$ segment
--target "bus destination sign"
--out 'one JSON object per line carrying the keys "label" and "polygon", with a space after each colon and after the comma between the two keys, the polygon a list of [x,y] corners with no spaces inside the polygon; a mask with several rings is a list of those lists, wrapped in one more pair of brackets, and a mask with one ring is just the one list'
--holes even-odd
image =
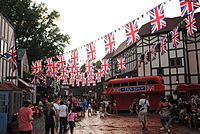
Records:
{"label": "bus destination sign", "polygon": [[140,91],[144,91],[145,90],[145,86],[141,86],[139,87],[128,87],[120,88],[120,92],[129,92]]}

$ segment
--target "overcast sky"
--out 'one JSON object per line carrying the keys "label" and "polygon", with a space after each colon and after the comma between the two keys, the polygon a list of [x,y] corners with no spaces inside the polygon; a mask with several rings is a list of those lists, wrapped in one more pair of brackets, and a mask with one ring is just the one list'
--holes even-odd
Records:
{"label": "overcast sky", "polygon": [[[148,22],[149,16],[145,14],[153,8],[157,6],[161,3],[166,1],[165,6],[164,4],[165,14],[166,17],[171,17],[180,16],[180,9],[179,0],[170,0],[172,1],[166,0],[34,0],[38,3],[42,2],[46,4],[49,10],[49,11],[56,10],[60,13],[60,18],[57,23],[62,33],[70,35],[70,46],[66,47],[66,52],[73,49],[78,48],[91,42],[96,40],[101,37],[111,32],[120,28],[127,23],[139,17],[141,22],[138,22],[140,26],[144,23]],[[104,49],[105,49],[103,41],[104,40],[100,40],[95,42],[97,50],[97,56],[100,60],[105,54]],[[123,29],[115,33],[116,43],[117,46],[126,39],[125,36],[125,32]],[[86,60],[86,52],[85,48],[79,49],[79,59]],[[69,59],[69,54],[65,56]],[[142,19],[141,15],[144,15],[144,18]]]}

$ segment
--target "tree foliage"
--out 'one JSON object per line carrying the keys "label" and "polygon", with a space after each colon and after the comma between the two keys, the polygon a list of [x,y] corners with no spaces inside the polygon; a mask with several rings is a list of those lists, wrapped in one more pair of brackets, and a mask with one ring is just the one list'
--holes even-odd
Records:
{"label": "tree foliage", "polygon": [[31,0],[0,0],[0,8],[2,13],[10,20],[13,25],[15,29],[15,35],[17,46],[17,48],[27,48],[28,52],[28,54],[29,62],[33,61],[47,57],[52,57],[58,54],[59,53],[63,53],[64,49],[64,48],[68,43],[69,45],[69,36],[61,33],[59,28],[58,27],[55,23],[59,17],[60,16],[58,12],[57,11],[53,11],[49,13],[47,8],[44,3],[38,4],[38,5]]}

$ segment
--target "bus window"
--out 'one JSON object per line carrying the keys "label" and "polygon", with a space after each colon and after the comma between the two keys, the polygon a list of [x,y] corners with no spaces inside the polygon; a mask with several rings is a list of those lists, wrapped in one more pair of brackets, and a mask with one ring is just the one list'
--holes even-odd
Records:
{"label": "bus window", "polygon": [[152,80],[147,80],[147,84],[158,84],[156,81]]}
{"label": "bus window", "polygon": [[128,82],[124,83],[121,83],[122,88],[123,87],[128,86]]}
{"label": "bus window", "polygon": [[129,85],[132,86],[136,86],[136,82],[130,82]]}
{"label": "bus window", "polygon": [[120,87],[120,83],[115,83],[117,84],[113,84],[113,87]]}
{"label": "bus window", "polygon": [[145,85],[145,81],[138,81],[138,85]]}
{"label": "bus window", "polygon": [[108,87],[112,87],[112,84],[109,84]]}

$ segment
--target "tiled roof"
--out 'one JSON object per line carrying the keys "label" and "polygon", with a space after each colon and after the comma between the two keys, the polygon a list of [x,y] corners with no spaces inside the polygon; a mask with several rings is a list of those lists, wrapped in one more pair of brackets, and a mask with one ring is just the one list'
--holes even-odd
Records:
{"label": "tiled roof", "polygon": [[0,83],[0,91],[23,91],[21,89],[16,86],[16,85],[11,82],[4,82]]}

